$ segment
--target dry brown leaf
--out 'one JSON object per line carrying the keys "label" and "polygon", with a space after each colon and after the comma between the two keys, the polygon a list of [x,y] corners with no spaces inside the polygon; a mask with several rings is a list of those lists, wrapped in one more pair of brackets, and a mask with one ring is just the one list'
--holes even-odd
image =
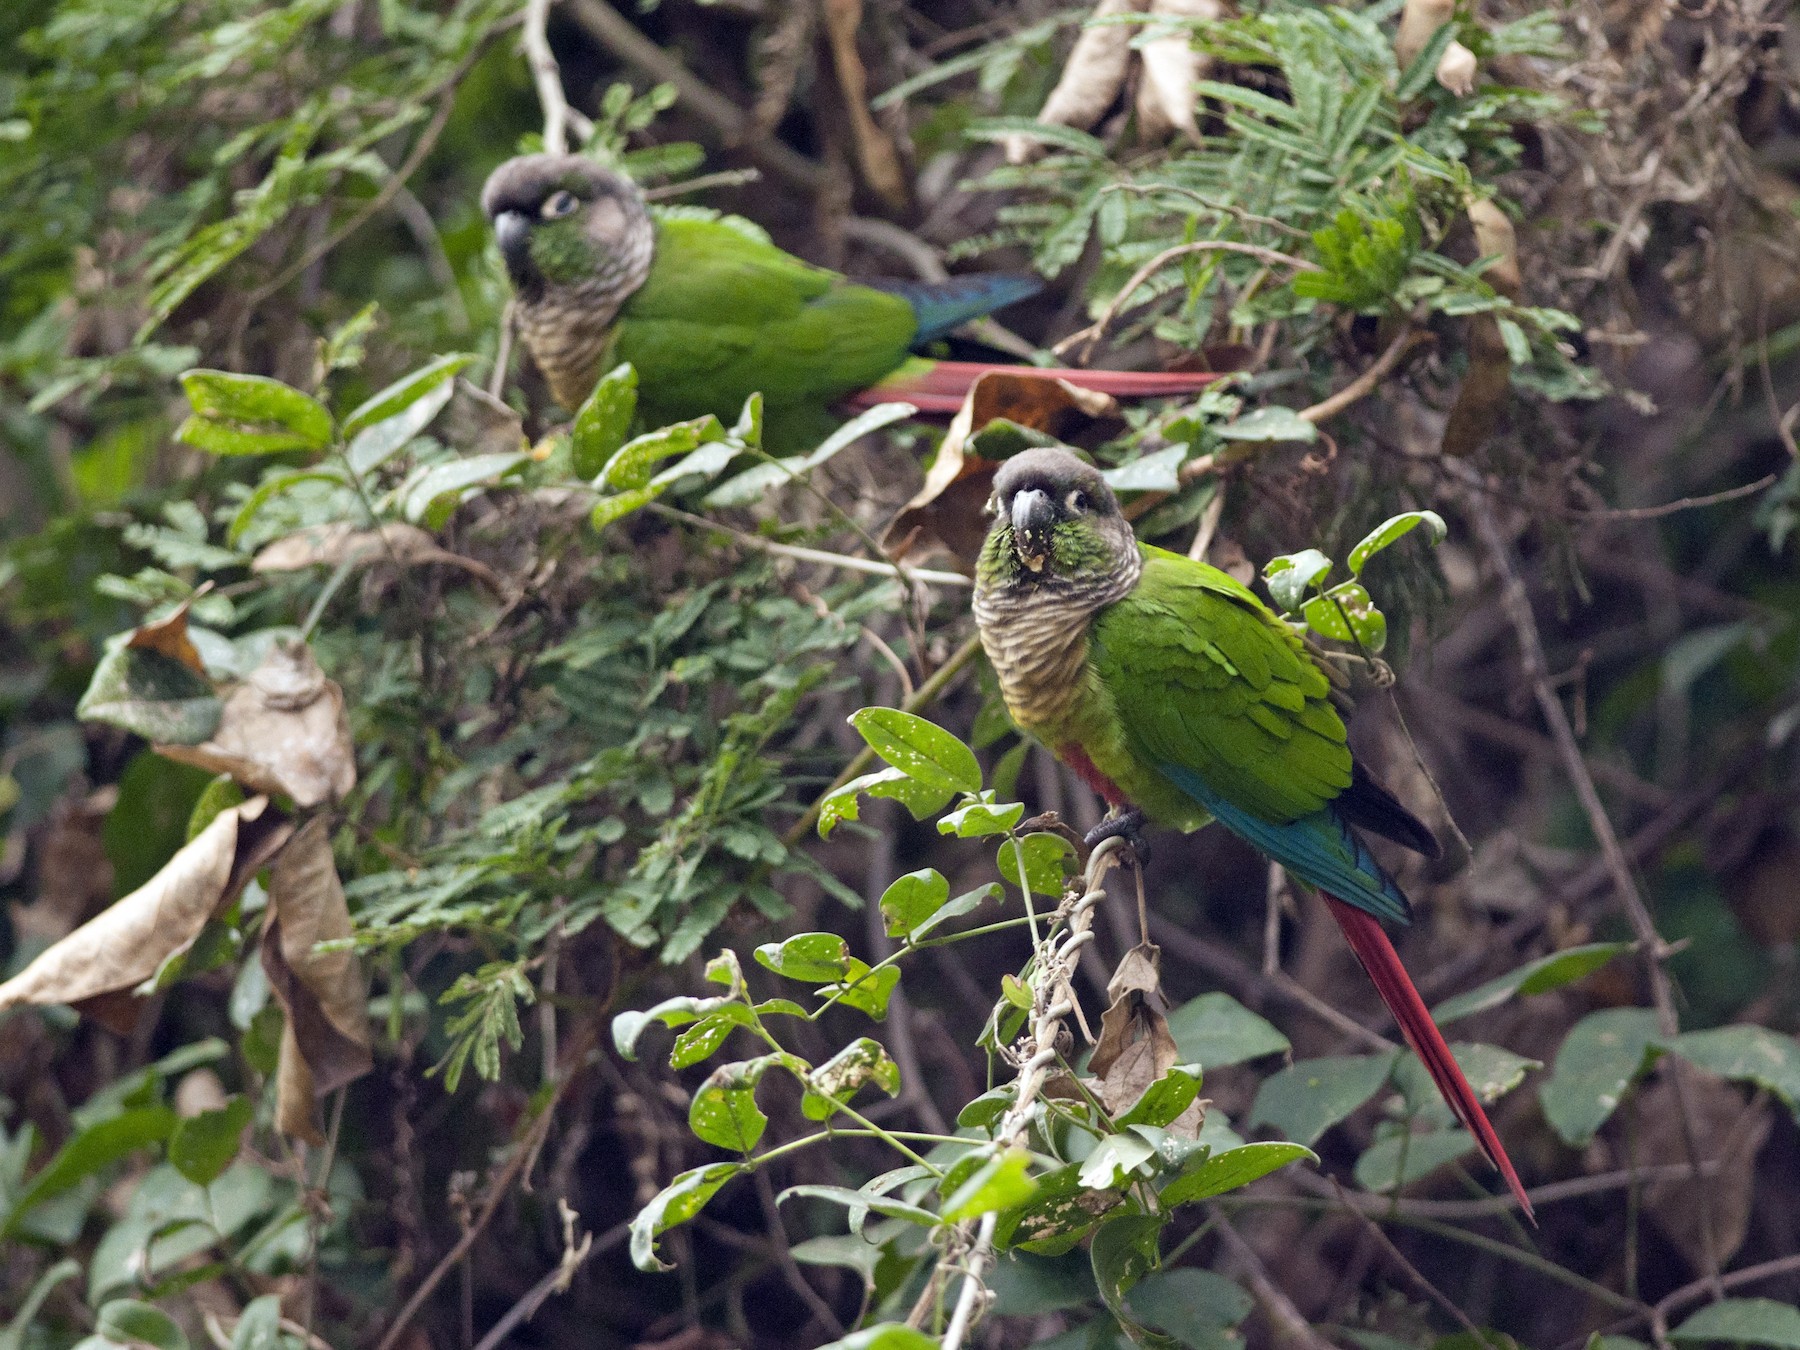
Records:
{"label": "dry brown leaf", "polygon": [[[1719,1160],[1719,1171],[1708,1178],[1652,1181],[1644,1190],[1643,1207],[1695,1271],[1707,1269],[1706,1242],[1700,1224],[1710,1219],[1712,1254],[1719,1266],[1726,1266],[1746,1240],[1755,1187],[1757,1157],[1772,1128],[1772,1113],[1766,1099],[1748,1108],[1741,1090],[1727,1081],[1686,1064],[1668,1064],[1657,1080],[1640,1091],[1636,1116],[1639,1123],[1635,1151],[1637,1165],[1680,1165],[1690,1161],[1683,1116],[1691,1118],[1699,1157]],[[1686,1107],[1677,1098],[1669,1072],[1683,1073],[1682,1091]]]}
{"label": "dry brown leaf", "polygon": [[[1136,99],[1139,133],[1145,140],[1161,140],[1177,132],[1193,143],[1201,141],[1196,118],[1196,81],[1205,76],[1212,59],[1194,47],[1191,33],[1184,28],[1146,42],[1140,48],[1142,71]],[[1151,0],[1150,14],[1217,20],[1227,16],[1223,0]]]}
{"label": "dry brown leaf", "polygon": [[183,602],[173,613],[161,620],[140,626],[131,633],[125,644],[127,648],[151,650],[176,661],[204,679],[206,672],[204,664],[189,636],[187,618],[191,600]]}
{"label": "dry brown leaf", "polygon": [[[1036,118],[1039,123],[1087,129],[1095,124],[1117,98],[1124,83],[1129,64],[1132,27],[1123,23],[1084,27],[1078,37],[1058,81]],[[1010,136],[1003,141],[1007,161],[1016,164],[1027,162],[1041,147],[1040,143],[1023,136]],[[1148,0],[1101,0],[1091,17],[1096,18],[1143,11]]]}
{"label": "dry brown leaf", "polygon": [[[353,930],[332,853],[325,817],[310,819],[275,860],[269,886],[269,912],[262,943],[262,959],[272,990],[288,1015],[277,1075],[278,1118],[284,1130],[313,1141],[313,1100],[366,1073],[372,1065],[365,987],[358,962],[350,950],[317,951],[317,944],[350,938]],[[294,1127],[303,1118],[307,1128]]]}
{"label": "dry brown leaf", "polygon": [[1440,85],[1460,97],[1466,97],[1474,90],[1478,67],[1477,59],[1472,51],[1458,41],[1451,41],[1440,58],[1434,77]]}
{"label": "dry brown leaf", "polygon": [[1404,72],[1426,47],[1439,28],[1454,18],[1455,0],[1406,0],[1394,43],[1394,54],[1399,68]]}
{"label": "dry brown leaf", "polygon": [[465,455],[484,453],[516,453],[529,448],[520,414],[504,402],[462,377],[457,377],[452,396],[438,422],[441,438]]}
{"label": "dry brown leaf", "polygon": [[[1509,399],[1511,384],[1511,359],[1493,315],[1472,315],[1467,324],[1468,367],[1445,424],[1441,446],[1443,454],[1466,457],[1476,454],[1492,434]],[[1490,200],[1471,201],[1468,211],[1479,257],[1498,255],[1499,259],[1484,275],[1500,294],[1516,299],[1523,288],[1513,227],[1503,210]]]}
{"label": "dry brown leaf", "polygon": [[307,645],[299,641],[275,642],[251,676],[226,694],[219,726],[209,741],[196,745],[157,745],[159,754],[217,773],[227,773],[248,790],[290,796],[302,810],[340,799],[356,784],[356,770],[342,688],[323,674]]}
{"label": "dry brown leaf", "polygon": [[1483,274],[1483,278],[1501,294],[1513,300],[1519,299],[1523,288],[1518,256],[1516,232],[1510,218],[1503,209],[1490,199],[1471,200],[1467,212],[1475,238],[1477,257],[1498,257],[1497,261]]}
{"label": "dry brown leaf", "polygon": [[504,589],[498,576],[486,564],[439,547],[425,529],[399,522],[389,522],[376,529],[358,528],[344,521],[332,524],[308,527],[268,544],[252,559],[251,570],[258,573],[293,571],[315,566],[346,564],[365,566],[387,563],[405,567],[435,563],[456,567],[476,577],[497,592]]}
{"label": "dry brown leaf", "polygon": [[855,155],[864,180],[894,209],[904,208],[908,200],[907,178],[892,140],[868,112],[867,76],[855,40],[863,16],[863,0],[825,0],[824,11],[828,37],[839,87],[850,118]]}
{"label": "dry brown leaf", "polygon": [[261,795],[222,813],[148,882],[39,955],[24,971],[0,987],[0,1009],[29,1004],[71,1004],[115,1030],[128,1032],[144,1002],[131,992],[154,974],[166,959],[190,946],[208,920],[220,912],[293,833],[292,823]]}
{"label": "dry brown leaf", "polygon": [[998,370],[978,376],[951,424],[921,490],[904,506],[885,533],[881,544],[891,557],[902,558],[923,541],[937,541],[966,566],[972,568],[988,526],[983,512],[998,462],[969,452],[970,437],[999,418],[1067,443],[1104,440],[1123,428],[1116,401],[1106,394],[1079,388],[1057,379]]}
{"label": "dry brown leaf", "polygon": [[1127,1110],[1178,1061],[1178,1048],[1157,1005],[1161,998],[1158,970],[1160,951],[1154,944],[1144,943],[1125,954],[1107,987],[1111,1003],[1103,1017],[1101,1033],[1088,1067],[1099,1080],[1095,1092],[1108,1111],[1116,1115]]}

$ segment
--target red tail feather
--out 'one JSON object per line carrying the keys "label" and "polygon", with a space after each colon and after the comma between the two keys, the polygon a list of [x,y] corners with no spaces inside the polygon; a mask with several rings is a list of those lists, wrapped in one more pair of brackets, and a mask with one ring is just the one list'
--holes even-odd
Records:
{"label": "red tail feather", "polygon": [[909,401],[928,413],[956,413],[978,377],[996,370],[1031,377],[1057,378],[1078,387],[1125,398],[1173,397],[1195,392],[1220,376],[1211,372],[1137,372],[1052,368],[972,362],[935,361],[927,371],[916,373],[906,369],[874,386],[850,396],[845,402],[852,408],[864,409],[885,401]]}
{"label": "red tail feather", "polygon": [[1527,1218],[1535,1224],[1534,1211],[1514,1168],[1490,1122],[1404,968],[1388,936],[1375,917],[1326,893],[1323,897],[1390,1012],[1394,1016],[1407,1043],[1419,1057],[1447,1104],[1474,1136],[1488,1160],[1500,1171]]}

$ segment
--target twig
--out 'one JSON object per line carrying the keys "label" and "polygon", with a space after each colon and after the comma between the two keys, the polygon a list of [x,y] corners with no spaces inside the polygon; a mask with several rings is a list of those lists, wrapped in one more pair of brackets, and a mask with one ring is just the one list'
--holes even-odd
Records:
{"label": "twig", "polygon": [[890,563],[772,541],[660,503],[652,503],[650,509],[666,517],[727,534],[747,546],[776,555],[872,574],[892,577],[903,582],[914,581],[925,584],[967,589],[973,585],[972,579],[963,574],[905,567]]}
{"label": "twig", "polygon": [[572,17],[591,37],[626,62],[675,87],[679,99],[692,114],[718,131],[728,147],[741,147],[753,160],[790,184],[816,197],[831,186],[833,176],[826,168],[769,136],[756,136],[739,106],[712,88],[644,34],[604,0],[564,0]]}
{"label": "twig", "polygon": [[1348,1204],[1348,1193],[1335,1178],[1331,1178],[1333,1187],[1346,1202],[1345,1207],[1360,1219],[1372,1237],[1388,1256],[1400,1265],[1419,1289],[1451,1315],[1454,1320],[1480,1344],[1485,1340],[1480,1330],[1455,1302],[1441,1291],[1406,1257],[1373,1219],[1359,1207]]}
{"label": "twig", "polygon": [[1364,373],[1327,398],[1298,412],[1300,419],[1316,424],[1328,420],[1372,392],[1379,384],[1415,346],[1433,341],[1430,335],[1409,327],[1404,328]]}
{"label": "twig", "polygon": [[[1059,941],[1051,935],[1038,948],[1038,963],[1031,980],[1033,998],[1032,1027],[1018,1072],[1016,1096],[992,1135],[997,1144],[1014,1146],[1027,1135],[1041,1088],[1058,1057],[1056,1040],[1075,1004],[1071,984],[1082,948],[1091,940],[1094,907],[1105,898],[1104,877],[1125,845],[1123,839],[1114,838],[1103,841],[1089,856],[1083,879],[1083,893],[1070,910]],[[985,1296],[983,1278],[991,1261],[998,1214],[992,1210],[980,1217],[971,1235],[967,1222],[960,1226],[962,1284],[941,1344],[941,1350],[961,1350]],[[947,1255],[939,1265],[949,1265],[953,1258]]]}
{"label": "twig", "polygon": [[1215,1224],[1222,1243],[1241,1267],[1253,1293],[1274,1325],[1277,1341],[1295,1344],[1307,1350],[1333,1350],[1329,1343],[1322,1339],[1288,1296],[1273,1280],[1264,1264],[1251,1246],[1235,1229],[1221,1211],[1214,1209]]}
{"label": "twig", "polygon": [[579,1244],[566,1247],[563,1259],[549,1271],[500,1318],[473,1350],[499,1350],[511,1333],[523,1322],[528,1321],[552,1294],[565,1291],[576,1268],[588,1258],[611,1249],[628,1236],[631,1224],[622,1221],[598,1239],[587,1233]]}
{"label": "twig", "polygon": [[[1753,482],[1705,495],[1684,498],[1659,505],[1635,508],[1610,508],[1599,510],[1562,510],[1557,513],[1561,519],[1580,522],[1633,521],[1658,519],[1685,511],[1728,502],[1756,494],[1773,485],[1781,475],[1772,472]],[[1786,435],[1791,440],[1791,431]]]}
{"label": "twig", "polygon": [[514,339],[515,299],[508,298],[500,316],[496,353],[486,392],[492,397],[498,399],[503,391],[509,370]]}
{"label": "twig", "polygon": [[769,1232],[768,1240],[770,1248],[787,1284],[809,1309],[814,1319],[834,1338],[842,1337],[845,1329],[830,1304],[810,1285],[793,1256],[772,1185],[766,1171],[758,1169],[754,1172],[753,1181]]}
{"label": "twig", "polygon": [[642,196],[648,201],[654,202],[714,188],[742,186],[757,182],[763,177],[757,168],[741,168],[714,172],[657,187],[641,189]]}
{"label": "twig", "polygon": [[[1515,630],[1523,668],[1590,827],[1601,848],[1602,859],[1622,907],[1642,949],[1660,1032],[1671,1038],[1680,1030],[1671,984],[1662,962],[1670,952],[1657,930],[1590,775],[1566,713],[1552,685],[1539,631],[1523,584],[1515,568],[1488,500],[1477,492],[1467,496],[1473,518],[1500,581],[1502,607]],[[1678,1108],[1684,1143],[1696,1179],[1702,1167],[1694,1114],[1684,1086],[1684,1072],[1678,1060],[1670,1066],[1669,1081]],[[1712,1224],[1712,1197],[1708,1187],[1696,1188],[1704,1260],[1709,1277],[1717,1288],[1719,1269]]]}
{"label": "twig", "polygon": [[548,11],[553,0],[527,0],[522,36],[522,43],[544,115],[543,143],[546,153],[561,155],[568,151],[567,132],[572,129],[583,144],[591,137],[594,127],[590,119],[569,105],[561,79],[559,66],[547,40]]}
{"label": "twig", "polygon": [[[1466,1220],[1494,1217],[1518,1208],[1518,1200],[1508,1191],[1476,1200],[1438,1200],[1394,1197],[1341,1190],[1342,1200],[1349,1207],[1382,1219],[1390,1214],[1446,1220]],[[1535,1209],[1558,1202],[1661,1181],[1692,1180],[1693,1168],[1687,1163],[1675,1163],[1615,1171],[1550,1183],[1528,1190],[1527,1195]],[[1716,1160],[1702,1164],[1703,1176],[1716,1176],[1723,1164]]]}
{"label": "twig", "polygon": [[1100,316],[1093,324],[1062,339],[1050,349],[1059,357],[1079,343],[1085,343],[1079,359],[1084,365],[1117,315],[1137,290],[1152,276],[1169,263],[1179,258],[1205,252],[1228,252],[1250,256],[1270,265],[1289,267],[1299,271],[1320,271],[1318,265],[1264,246],[1224,240],[1190,241],[1165,249],[1140,267],[1114,296]]}

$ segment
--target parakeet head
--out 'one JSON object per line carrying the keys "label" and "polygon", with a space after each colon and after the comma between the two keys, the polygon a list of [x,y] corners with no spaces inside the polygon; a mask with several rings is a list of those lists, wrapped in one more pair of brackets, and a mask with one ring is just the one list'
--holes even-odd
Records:
{"label": "parakeet head", "polygon": [[978,577],[984,584],[1053,585],[1109,580],[1128,570],[1134,577],[1138,555],[1135,539],[1114,495],[1097,469],[1060,446],[1027,450],[1006,461],[996,475],[989,506],[994,518],[978,567]]}
{"label": "parakeet head", "polygon": [[654,248],[654,230],[643,197],[632,181],[582,156],[539,154],[517,157],[499,166],[490,176],[482,192],[481,207],[492,223],[511,282],[523,302],[531,305],[549,298],[585,307],[602,306],[614,311],[644,281]]}

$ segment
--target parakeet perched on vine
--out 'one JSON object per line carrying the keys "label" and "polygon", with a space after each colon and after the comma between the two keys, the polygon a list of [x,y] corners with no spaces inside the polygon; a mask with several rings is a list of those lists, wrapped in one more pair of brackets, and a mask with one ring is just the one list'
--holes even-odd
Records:
{"label": "parakeet perched on vine", "polygon": [[1440,851],[1431,831],[1353,760],[1326,675],[1296,632],[1234,578],[1204,563],[1139,543],[1100,473],[1064,448],[1028,449],[1004,463],[995,478],[992,525],[979,560],[973,603],[981,638],[1013,718],[1067,763],[1124,818],[1111,828],[1132,829],[1144,818],[1189,832],[1214,819],[1320,891],[1363,966],[1444,1098],[1529,1213],[1532,1208],[1498,1137],[1415,989],[1378,920],[1408,921],[1409,901],[1355,832],[1364,828],[1432,857]]}
{"label": "parakeet perched on vine", "polygon": [[[779,250],[750,222],[706,212],[671,212],[655,217],[632,181],[581,156],[540,154],[514,158],[493,171],[481,195],[517,298],[518,331],[558,401],[575,409],[612,365],[628,361],[638,370],[640,410],[647,425],[658,425],[711,413],[730,423],[752,392],[761,391],[771,445],[816,434],[829,406],[865,391],[932,410],[954,409],[978,375],[996,367],[975,363],[929,362],[908,356],[912,349],[1042,288],[1036,277],[994,273],[941,282],[855,282]],[[1199,388],[1210,375],[1058,370],[1056,376],[1113,394],[1173,395]]]}

